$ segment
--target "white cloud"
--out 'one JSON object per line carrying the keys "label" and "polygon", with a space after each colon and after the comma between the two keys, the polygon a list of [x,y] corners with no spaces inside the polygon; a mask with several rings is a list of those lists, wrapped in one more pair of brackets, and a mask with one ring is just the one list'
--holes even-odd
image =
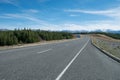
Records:
{"label": "white cloud", "polygon": [[[34,15],[34,13],[38,13],[39,11],[40,10],[33,9],[29,9],[27,10],[21,10],[21,13],[6,13],[1,15],[0,18],[7,18],[11,19],[9,18],[14,19],[19,19],[17,20],[21,19],[25,20],[28,19],[26,20],[32,21],[38,23],[42,23],[46,22],[38,18],[34,17],[33,13]],[[31,14],[31,13],[32,13],[32,14]]]}
{"label": "white cloud", "polygon": [[20,18],[24,16],[17,14],[4,14],[3,17],[4,19],[4,17],[15,18]]}
{"label": "white cloud", "polygon": [[[54,25],[56,24],[51,24],[35,17],[25,14],[3,14],[5,15],[0,17],[11,18],[25,19],[36,23],[32,24],[34,25],[27,23],[27,24],[25,27],[25,24],[21,24],[22,27],[24,27],[22,28],[27,27],[27,29],[29,25],[29,28],[36,29],[49,30],[60,30],[58,31],[65,30],[72,30],[70,31],[79,30],[85,30],[89,31],[101,29],[99,30],[105,30],[109,29],[114,30],[120,30],[120,23],[116,22],[118,21],[114,22],[110,20],[108,21],[102,20],[104,21],[89,21],[83,24],[84,23],[80,24],[69,23],[59,24]],[[8,25],[6,24],[6,26],[10,26]],[[16,25],[12,25],[15,26],[16,28]]]}
{"label": "white cloud", "polygon": [[[38,18],[33,16],[34,15],[29,14],[29,12],[34,13],[40,12],[38,10],[32,9],[25,10],[21,13],[11,14],[4,14],[0,16],[0,18],[14,18],[20,20],[18,19],[28,20],[32,22],[34,22],[34,24],[33,25],[28,23],[26,24],[29,24],[25,26],[25,24],[21,24],[22,27],[25,28],[23,27],[28,27],[29,25],[29,28],[35,29],[50,30],[87,30],[89,31],[98,29],[103,30],[111,29],[114,30],[120,30],[120,24],[118,19],[120,19],[120,12],[119,10],[120,8],[116,8],[112,9],[98,11],[94,11],[80,10],[66,10],[64,11],[71,12],[87,13],[89,14],[102,15],[111,17],[116,19],[117,20],[113,20],[105,21],[107,20],[98,21],[100,20],[96,21],[89,21],[85,23],[79,24],[70,23],[58,24],[51,24]],[[70,16],[78,16],[80,15],[72,14]],[[15,26],[16,28],[16,25],[11,25],[11,26]],[[5,24],[4,27],[5,25],[8,26],[10,25]],[[3,27],[2,25],[1,27]]]}
{"label": "white cloud", "polygon": [[0,0],[0,3],[4,3],[13,5],[18,7],[18,0]]}
{"label": "white cloud", "polygon": [[75,17],[80,15],[71,14],[68,16]]}
{"label": "white cloud", "polygon": [[102,19],[104,20],[97,20],[97,18],[95,22],[95,20],[93,21],[88,21],[83,24],[82,22],[83,25],[79,24],[69,24],[65,25],[68,27],[64,27],[68,30],[89,30],[89,31],[98,29],[103,30],[111,29],[112,30],[120,30],[120,22],[119,24],[120,18],[120,7],[115,8],[103,10],[85,10],[77,9],[73,9],[63,10],[66,12],[70,12],[71,14],[75,13],[73,14],[78,13],[76,14],[81,13],[83,13],[96,15],[100,16],[99,15],[110,17],[112,19],[106,20]]}
{"label": "white cloud", "polygon": [[40,10],[32,9],[27,9],[29,10],[24,10],[21,12],[30,13],[38,13],[39,11]]}
{"label": "white cloud", "polygon": [[1,18],[16,18],[25,19],[39,23],[41,22],[45,22],[41,20],[30,15],[26,14],[3,14],[5,15],[1,16]]}
{"label": "white cloud", "polygon": [[105,30],[109,29],[114,30],[120,30],[120,29],[119,25],[115,25],[111,24],[107,23],[109,24],[105,23],[97,23],[95,24],[89,24],[85,25],[75,24],[65,24],[63,29],[66,30],[74,30],[72,31],[77,30],[85,30],[90,31],[100,29],[101,30]]}
{"label": "white cloud", "polygon": [[[111,22],[106,22],[102,21],[100,22],[101,21],[97,22],[93,23],[95,22],[84,24],[85,25],[81,24],[68,23],[62,24],[51,24],[47,22],[42,21],[36,18],[30,17],[25,17],[25,19],[36,22],[38,23],[31,24],[27,23],[28,24],[22,24],[24,23],[18,24],[18,23],[10,25],[9,24],[5,24],[0,26],[1,28],[8,27],[8,29],[11,25],[13,28],[17,28],[18,26],[22,28],[26,27],[27,28],[35,29],[48,30],[55,30],[53,31],[59,30],[57,31],[66,30],[72,30],[70,31],[79,30],[84,30],[91,31],[101,29],[99,30],[104,30],[104,31],[108,29],[115,30],[120,30],[120,24],[116,24],[115,22],[115,24]],[[14,16],[15,17],[19,17],[19,18],[22,16],[16,16],[18,15]]]}
{"label": "white cloud", "polygon": [[0,3],[11,3],[13,1],[9,0],[0,0]]}
{"label": "white cloud", "polygon": [[104,10],[85,10],[77,9],[73,9],[63,10],[67,12],[78,13],[85,13],[89,14],[102,15],[114,18],[119,19],[120,19],[120,7],[118,7],[116,8]]}
{"label": "white cloud", "polygon": [[90,24],[83,25],[79,24],[71,24],[73,23],[69,24],[71,23],[67,24],[61,24],[57,25],[49,24],[48,23],[45,25],[38,25],[40,24],[36,25],[30,25],[30,28],[36,29],[47,30],[52,30],[56,31],[57,29],[57,31],[66,30],[76,31],[77,30],[87,30],[88,31],[99,30],[97,29],[102,30],[104,31],[109,29],[114,30],[120,30],[120,29],[119,25],[116,25],[108,23],[105,23],[101,22],[103,23],[98,22],[100,23]]}

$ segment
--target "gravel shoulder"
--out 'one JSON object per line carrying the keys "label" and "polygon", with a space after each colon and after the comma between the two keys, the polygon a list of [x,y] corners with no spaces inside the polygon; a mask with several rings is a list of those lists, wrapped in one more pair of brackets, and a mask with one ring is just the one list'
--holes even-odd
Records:
{"label": "gravel shoulder", "polygon": [[96,35],[92,35],[91,37],[93,44],[97,45],[100,49],[104,50],[117,57],[120,58],[120,40],[118,40],[111,38],[107,36],[98,34],[99,35],[94,34]]}
{"label": "gravel shoulder", "polygon": [[57,40],[45,41],[38,42],[34,43],[25,44],[21,44],[9,46],[0,46],[0,51],[3,50],[13,49],[16,48],[27,47],[32,46],[43,45],[47,44],[56,43],[62,42],[69,41],[77,39],[78,38],[72,38],[74,39],[69,39]]}

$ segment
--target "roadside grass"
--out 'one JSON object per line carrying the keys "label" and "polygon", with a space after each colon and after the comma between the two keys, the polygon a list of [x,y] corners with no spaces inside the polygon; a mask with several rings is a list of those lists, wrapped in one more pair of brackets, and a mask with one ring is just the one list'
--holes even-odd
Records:
{"label": "roadside grass", "polygon": [[120,58],[120,42],[116,42],[104,40],[99,38],[92,38],[92,40],[93,44],[97,45],[99,47],[103,50],[104,50],[117,57]]}

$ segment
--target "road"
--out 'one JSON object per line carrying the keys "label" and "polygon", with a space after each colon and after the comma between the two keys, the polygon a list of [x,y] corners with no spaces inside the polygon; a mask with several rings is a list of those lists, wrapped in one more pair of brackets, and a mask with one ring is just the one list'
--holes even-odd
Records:
{"label": "road", "polygon": [[101,52],[92,45],[91,42],[90,38],[87,36],[84,37],[79,39],[67,41],[65,42],[54,43],[43,45],[33,46],[29,47],[25,47],[16,49],[6,50],[0,51],[0,80],[120,80],[120,63],[117,62],[107,56],[103,53]]}

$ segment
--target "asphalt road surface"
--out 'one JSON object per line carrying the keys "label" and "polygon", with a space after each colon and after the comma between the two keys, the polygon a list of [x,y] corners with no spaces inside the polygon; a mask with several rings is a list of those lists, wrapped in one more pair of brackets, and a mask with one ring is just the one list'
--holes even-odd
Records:
{"label": "asphalt road surface", "polygon": [[27,47],[16,49],[6,50],[0,51],[0,80],[120,80],[120,63],[117,62],[107,56],[94,47],[91,43],[91,41],[89,37],[85,36],[85,37],[79,39],[67,41],[67,42],[54,43],[43,45]]}

